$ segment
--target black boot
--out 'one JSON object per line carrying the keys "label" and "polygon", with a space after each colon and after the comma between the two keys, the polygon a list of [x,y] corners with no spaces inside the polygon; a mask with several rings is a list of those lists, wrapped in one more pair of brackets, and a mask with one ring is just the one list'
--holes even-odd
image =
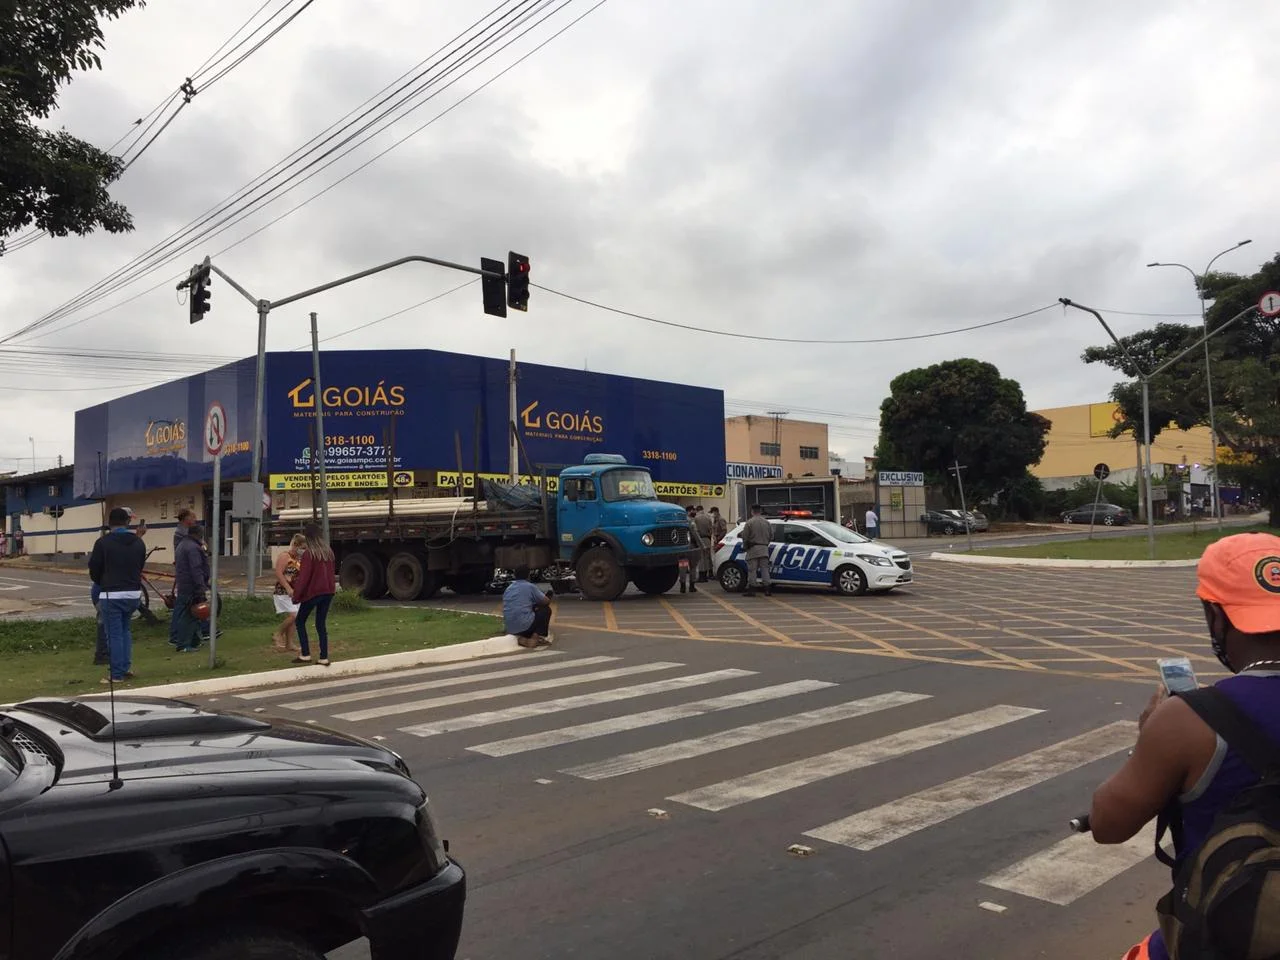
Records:
{"label": "black boot", "polygon": [[697,592],[697,588],[695,584],[694,583],[690,583],[689,588],[689,590],[692,594],[692,592]]}
{"label": "black boot", "polygon": [[679,588],[679,592],[682,594],[686,593],[686,587],[685,583],[681,582]]}

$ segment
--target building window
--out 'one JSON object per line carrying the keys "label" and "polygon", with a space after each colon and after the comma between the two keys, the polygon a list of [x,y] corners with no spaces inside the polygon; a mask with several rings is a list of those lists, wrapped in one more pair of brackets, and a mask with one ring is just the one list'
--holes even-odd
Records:
{"label": "building window", "polygon": [[781,456],[781,443],[760,442],[760,455],[768,457],[777,457]]}
{"label": "building window", "polygon": [[816,446],[806,446],[802,445],[798,448],[801,460],[815,460],[819,459],[819,448]]}

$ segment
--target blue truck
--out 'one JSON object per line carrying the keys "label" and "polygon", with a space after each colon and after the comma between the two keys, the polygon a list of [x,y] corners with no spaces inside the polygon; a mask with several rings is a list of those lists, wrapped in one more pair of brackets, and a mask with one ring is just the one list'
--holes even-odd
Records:
{"label": "blue truck", "polygon": [[[554,580],[573,574],[579,591],[589,601],[615,600],[631,583],[646,594],[664,594],[677,583],[680,558],[687,557],[691,538],[685,510],[657,499],[650,471],[615,454],[591,454],[581,463],[560,470],[555,493],[486,482],[484,506],[442,501],[438,510],[428,500],[347,502],[330,511],[330,529],[341,585],[374,600],[388,594],[399,601],[427,599],[446,587],[459,594],[482,593],[494,578],[495,570],[527,565]],[[284,545],[301,528],[300,518],[284,516],[270,526],[270,543]]]}

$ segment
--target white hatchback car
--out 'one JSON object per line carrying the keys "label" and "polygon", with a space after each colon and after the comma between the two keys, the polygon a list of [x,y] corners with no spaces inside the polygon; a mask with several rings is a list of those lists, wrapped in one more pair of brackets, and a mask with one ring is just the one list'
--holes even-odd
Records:
{"label": "white hatchback car", "polygon": [[[857,596],[869,592],[882,593],[913,581],[910,556],[900,549],[868,538],[831,521],[784,516],[780,518],[769,518],[772,533],[770,547],[770,577],[775,586],[789,584],[832,587],[844,595]],[[740,522],[728,532],[715,553],[713,565],[722,588],[729,592],[741,592],[746,586],[747,567],[740,535],[743,526]]]}

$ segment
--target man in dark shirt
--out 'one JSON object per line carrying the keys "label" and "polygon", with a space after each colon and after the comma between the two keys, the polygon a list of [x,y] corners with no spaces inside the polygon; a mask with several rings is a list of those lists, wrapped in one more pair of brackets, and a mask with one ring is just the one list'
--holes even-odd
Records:
{"label": "man in dark shirt", "polygon": [[108,522],[111,529],[95,543],[88,564],[91,579],[98,589],[99,602],[106,628],[110,657],[109,678],[104,678],[103,683],[124,681],[133,678],[131,659],[132,647],[131,620],[140,603],[146,551],[144,543],[129,527],[133,515],[129,508],[117,507],[110,512]]}

